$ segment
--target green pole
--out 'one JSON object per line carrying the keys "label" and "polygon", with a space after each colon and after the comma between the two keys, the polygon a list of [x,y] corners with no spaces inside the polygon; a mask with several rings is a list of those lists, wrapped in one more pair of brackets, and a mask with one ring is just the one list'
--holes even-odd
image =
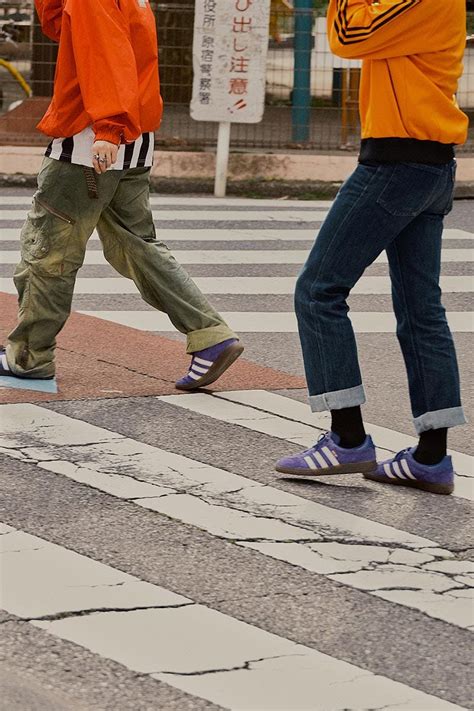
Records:
{"label": "green pole", "polygon": [[294,79],[292,99],[292,141],[297,142],[308,142],[310,135],[311,95],[311,63],[312,41],[313,11],[313,0],[294,0],[295,27],[294,42]]}

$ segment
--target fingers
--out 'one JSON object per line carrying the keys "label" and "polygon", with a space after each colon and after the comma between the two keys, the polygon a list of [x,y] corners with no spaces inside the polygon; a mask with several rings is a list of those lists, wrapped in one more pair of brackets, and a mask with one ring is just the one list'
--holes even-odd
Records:
{"label": "fingers", "polygon": [[106,141],[96,141],[93,146],[92,153],[92,161],[94,169],[97,174],[105,173],[117,160],[118,146],[115,145]]}

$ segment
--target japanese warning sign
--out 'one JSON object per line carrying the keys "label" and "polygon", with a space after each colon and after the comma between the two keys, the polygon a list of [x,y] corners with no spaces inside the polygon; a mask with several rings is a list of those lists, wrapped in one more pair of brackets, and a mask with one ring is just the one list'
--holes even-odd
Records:
{"label": "japanese warning sign", "polygon": [[190,115],[197,120],[225,122],[256,123],[262,119],[264,108],[266,64],[269,30],[270,0],[196,0],[193,53],[194,81]]}

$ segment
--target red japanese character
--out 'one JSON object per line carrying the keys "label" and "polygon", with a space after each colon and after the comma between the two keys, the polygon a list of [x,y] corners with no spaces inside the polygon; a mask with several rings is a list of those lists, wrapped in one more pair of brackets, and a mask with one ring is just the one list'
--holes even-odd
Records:
{"label": "red japanese character", "polygon": [[247,33],[251,31],[252,22],[252,18],[247,19],[242,17],[243,18],[233,18],[233,33]]}
{"label": "red japanese character", "polygon": [[248,88],[248,80],[241,78],[231,78],[229,84],[229,94],[239,95],[243,95],[247,94]]}

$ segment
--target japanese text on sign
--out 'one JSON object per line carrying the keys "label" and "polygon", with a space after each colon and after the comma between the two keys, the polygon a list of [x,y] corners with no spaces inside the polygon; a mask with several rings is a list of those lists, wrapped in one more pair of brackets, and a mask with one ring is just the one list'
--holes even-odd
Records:
{"label": "japanese text on sign", "polygon": [[194,73],[193,94],[191,105],[191,116],[197,120],[228,122],[255,123],[262,119],[264,108],[266,63],[270,6],[270,0],[196,0],[193,54]]}

